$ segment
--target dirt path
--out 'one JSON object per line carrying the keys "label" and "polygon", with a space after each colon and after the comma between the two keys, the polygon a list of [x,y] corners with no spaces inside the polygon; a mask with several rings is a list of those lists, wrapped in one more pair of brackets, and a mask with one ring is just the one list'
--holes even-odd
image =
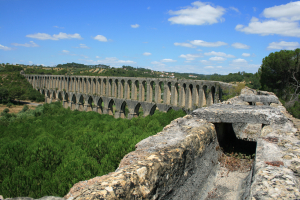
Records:
{"label": "dirt path", "polygon": [[9,108],[10,107],[7,107],[7,105],[0,104],[0,113],[3,112],[4,109],[8,108],[9,109],[9,113],[18,113],[23,109],[24,105],[28,105],[29,109],[30,109],[34,110],[37,106],[42,105],[45,103],[38,102],[22,101],[20,101],[20,104],[22,105],[13,105]]}

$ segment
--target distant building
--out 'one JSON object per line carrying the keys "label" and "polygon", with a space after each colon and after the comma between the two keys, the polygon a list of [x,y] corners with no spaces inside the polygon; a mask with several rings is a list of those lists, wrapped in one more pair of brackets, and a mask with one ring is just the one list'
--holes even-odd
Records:
{"label": "distant building", "polygon": [[191,78],[197,78],[197,76],[191,75],[188,76]]}

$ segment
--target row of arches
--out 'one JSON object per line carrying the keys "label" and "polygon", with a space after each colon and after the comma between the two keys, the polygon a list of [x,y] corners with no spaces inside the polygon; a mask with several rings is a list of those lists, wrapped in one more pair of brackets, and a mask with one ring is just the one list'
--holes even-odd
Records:
{"label": "row of arches", "polygon": [[196,81],[184,80],[137,78],[127,78],[123,77],[119,78],[115,77],[104,77],[64,76],[44,76],[26,75],[26,77],[31,84],[36,88],[85,94],[95,96],[101,96],[135,100],[142,102],[152,102],[157,104],[161,103],[176,106],[183,107],[191,109],[197,107],[208,106],[219,101],[220,93],[221,91],[218,82]]}
{"label": "row of arches", "polygon": [[45,95],[46,99],[46,103],[50,103],[54,101],[61,101],[64,107],[66,108],[70,107],[71,110],[88,111],[93,111],[97,112],[101,114],[107,114],[112,115],[117,118],[121,117],[122,118],[129,118],[140,116],[145,116],[154,114],[158,110],[166,112],[174,108],[170,106],[160,108],[157,104],[145,102],[112,98],[102,97],[97,97],[89,95],[70,93],[65,92],[61,91],[58,92],[54,90],[40,90],[41,93]]}

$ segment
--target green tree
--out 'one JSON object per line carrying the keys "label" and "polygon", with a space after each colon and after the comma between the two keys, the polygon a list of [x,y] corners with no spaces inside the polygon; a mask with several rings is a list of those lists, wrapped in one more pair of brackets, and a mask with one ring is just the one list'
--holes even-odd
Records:
{"label": "green tree", "polygon": [[263,59],[261,67],[260,66],[261,77],[260,81],[262,86],[262,89],[272,91],[276,93],[279,96],[287,100],[290,97],[289,101],[298,96],[299,92],[299,86],[300,74],[299,70],[300,66],[300,50],[299,48],[295,50],[282,50],[279,52],[271,53]]}

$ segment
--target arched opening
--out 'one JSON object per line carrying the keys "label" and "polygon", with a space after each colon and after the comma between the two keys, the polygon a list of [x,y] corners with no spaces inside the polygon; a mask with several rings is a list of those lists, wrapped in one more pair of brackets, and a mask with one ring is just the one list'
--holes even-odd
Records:
{"label": "arched opening", "polygon": [[115,88],[114,97],[117,97],[118,99],[119,95],[119,82],[117,78],[114,83],[115,87],[114,85]]}
{"label": "arched opening", "polygon": [[121,82],[120,87],[121,85],[120,90],[120,98],[124,98],[125,95],[124,94],[125,81],[123,80],[121,80]]}
{"label": "arched opening", "polygon": [[193,90],[193,85],[191,84],[189,85],[188,96],[188,108],[190,108],[191,110],[192,106],[192,102]]}
{"label": "arched opening", "polygon": [[87,111],[93,111],[94,106],[95,108],[94,102],[92,97],[90,96],[88,99],[88,104]]}
{"label": "arched opening", "polygon": [[113,99],[111,99],[108,105],[108,114],[110,115],[114,115],[114,110],[115,104]]}
{"label": "arched opening", "polygon": [[182,90],[181,93],[181,97],[182,101],[180,106],[185,107],[186,93],[186,84],[184,83],[181,89]]}
{"label": "arched opening", "polygon": [[97,103],[98,109],[97,109],[99,114],[102,114],[103,112],[103,102],[102,98],[99,98],[98,102]]}
{"label": "arched opening", "polygon": [[164,103],[164,83],[163,82],[159,82],[158,86],[159,84],[158,93],[158,103]]}
{"label": "arched opening", "polygon": [[208,96],[207,91],[207,87],[205,84],[203,87],[203,101],[202,106],[207,106],[207,100]]}
{"label": "arched opening", "polygon": [[155,102],[155,87],[156,85],[154,81],[152,81],[151,83],[150,81],[150,85],[149,98],[149,102]]}
{"label": "arched opening", "polygon": [[124,101],[121,106],[120,114],[120,118],[127,118],[129,112],[126,102]]}
{"label": "arched opening", "polygon": [[168,112],[172,110],[174,108],[170,107],[169,107],[167,111]]}
{"label": "arched opening", "polygon": [[135,81],[133,86],[134,86],[133,90],[132,90],[134,94],[132,98],[134,100],[138,100],[139,98],[138,92],[139,90],[139,83],[137,80]]}
{"label": "arched opening", "polygon": [[129,80],[127,82],[127,92],[128,90],[127,94],[126,99],[131,99],[132,97],[132,82],[133,81]]}
{"label": "arched opening", "polygon": [[101,79],[99,79],[101,78],[97,79],[97,83],[98,85],[97,90],[97,94],[101,95]]}
{"label": "arched opening", "polygon": [[69,97],[68,93],[65,93],[64,101],[63,104],[64,102],[63,107],[66,108],[70,105],[68,105],[69,101]]}
{"label": "arched opening", "polygon": [[149,114],[152,115],[156,112],[157,108],[157,106],[155,104],[151,109]]}
{"label": "arched opening", "polygon": [[56,98],[56,93],[57,92],[53,91],[52,97],[53,98],[51,99],[56,101],[57,97]]}
{"label": "arched opening", "polygon": [[136,117],[137,116],[143,116],[144,114],[143,108],[142,107],[140,103],[138,103],[135,107],[134,112]]}
{"label": "arched opening", "polygon": [[212,102],[212,104],[216,103],[215,96],[215,88],[213,85],[211,88]]}
{"label": "arched opening", "polygon": [[79,111],[83,111],[84,109],[84,99],[82,95],[80,95],[78,105],[78,109]]}
{"label": "arched opening", "polygon": [[147,83],[148,82],[144,81],[142,83],[142,88],[141,88],[142,90],[141,99],[142,97],[141,101],[147,101]]}
{"label": "arched opening", "polygon": [[103,96],[107,96],[107,89],[106,91],[107,80],[105,79],[103,79],[103,88],[102,86],[103,92],[102,90],[103,94],[102,92]]}
{"label": "arched opening", "polygon": [[92,87],[92,82],[91,78],[88,78],[87,83],[87,92],[85,93],[90,94],[92,95],[93,93],[92,89],[91,91]]}
{"label": "arched opening", "polygon": [[113,84],[111,83],[113,83],[112,79],[109,79],[108,84],[108,95],[109,97],[113,96]]}
{"label": "arched opening", "polygon": [[73,95],[71,101],[71,110],[75,110],[76,108],[76,101],[77,103],[76,97],[77,96]]}
{"label": "arched opening", "polygon": [[173,94],[171,94],[171,96],[174,95],[174,97],[171,97],[175,99],[173,101],[175,102],[172,104],[176,106],[179,105],[179,90],[180,92],[179,88],[179,84],[177,83],[175,83],[175,89],[174,87],[175,93]]}
{"label": "arched opening", "polygon": [[195,106],[194,104],[195,108],[197,108],[199,107],[199,92],[200,88],[199,85],[196,85],[196,89],[195,100],[195,104],[194,102]]}

